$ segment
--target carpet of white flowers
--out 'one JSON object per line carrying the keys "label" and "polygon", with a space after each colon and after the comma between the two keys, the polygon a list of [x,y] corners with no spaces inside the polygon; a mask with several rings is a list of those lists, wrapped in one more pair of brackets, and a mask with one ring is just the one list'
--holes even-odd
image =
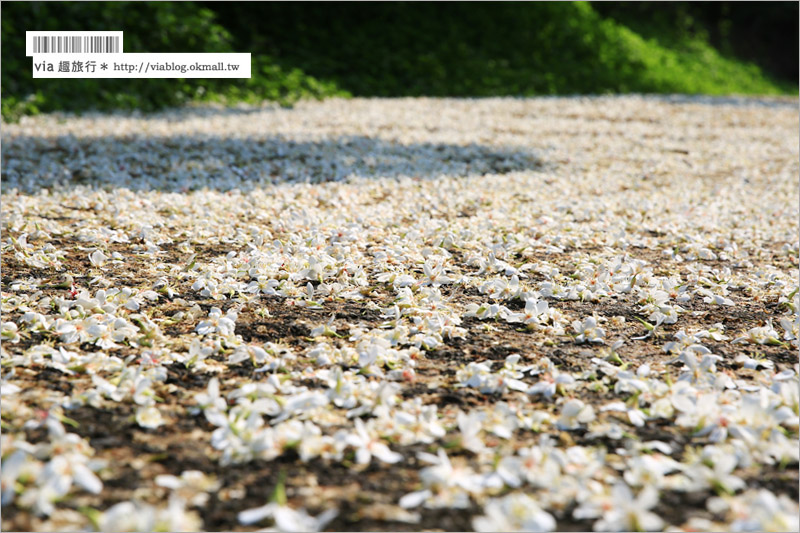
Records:
{"label": "carpet of white flowers", "polygon": [[681,530],[790,531],[798,529],[798,306],[798,115],[796,101],[632,97],[599,98],[331,100],[281,108],[189,109],[154,115],[40,116],[2,127],[2,525],[4,530],[198,531],[305,530]]}

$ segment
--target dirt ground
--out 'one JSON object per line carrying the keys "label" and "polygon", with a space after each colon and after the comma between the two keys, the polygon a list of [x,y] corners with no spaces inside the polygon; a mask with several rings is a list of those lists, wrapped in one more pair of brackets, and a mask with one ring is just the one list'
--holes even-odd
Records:
{"label": "dirt ground", "polygon": [[[18,496],[2,508],[2,529],[20,531],[95,527],[85,509],[103,511],[122,501],[136,501],[163,508],[171,491],[155,484],[155,476],[198,470],[220,482],[203,505],[187,505],[207,531],[246,531],[272,524],[242,525],[236,513],[264,505],[282,482],[289,506],[316,515],[330,507],[339,510],[327,531],[472,530],[488,500],[521,491],[547,502],[547,488],[505,487],[485,495],[470,494],[468,508],[399,508],[400,498],[423,487],[419,453],[445,450],[452,461],[484,473],[493,462],[461,445],[458,412],[491,411],[502,402],[521,415],[537,414],[550,420],[502,438],[484,428],[481,438],[496,460],[539,445],[542,434],[552,435],[558,448],[600,449],[606,458],[597,480],[609,486],[625,472],[632,442],[660,441],[669,445],[668,457],[686,465],[708,445],[735,446],[733,435],[718,443],[669,417],[651,417],[639,428],[618,411],[600,411],[605,404],[632,400],[600,372],[596,358],[610,360],[612,343],[623,340],[617,365],[633,371],[649,364],[652,378],[673,384],[685,378],[686,366],[663,348],[680,332],[695,333],[721,323],[727,339],[703,338],[702,345],[719,357],[715,373],[767,389],[777,373],[797,373],[797,342],[778,326],[784,318],[797,325],[797,310],[791,308],[798,277],[798,120],[795,102],[746,100],[715,104],[632,97],[599,99],[336,101],[240,114],[200,110],[156,118],[43,117],[4,127],[2,212],[3,384],[20,388],[3,396],[4,467],[18,439],[40,447],[36,460],[46,464],[54,455],[42,451],[52,437],[40,422],[49,411],[69,418],[66,430],[85,439],[106,466],[96,472],[104,488],[96,495],[74,486],[48,517],[23,503],[23,494],[43,485],[33,475],[10,480]],[[266,383],[274,373],[296,387],[327,393],[329,387],[310,352],[321,342],[341,351],[358,350],[357,334],[385,330],[401,289],[379,277],[388,271],[413,277],[412,292],[421,296],[429,262],[444,264],[452,282],[426,285],[439,291],[441,303],[416,302],[419,315],[406,314],[398,322],[426,333],[413,316],[459,316],[461,331],[429,349],[404,340],[396,348],[411,353],[413,374],[397,381],[395,410],[411,400],[435,406],[445,435],[429,443],[399,444],[401,437],[385,435],[383,441],[404,458],[392,465],[374,459],[361,470],[349,450],[340,461],[318,457],[305,461],[289,446],[277,457],[224,465],[210,438],[216,427],[194,409],[215,376],[224,396],[248,383]],[[164,278],[175,292],[112,311],[132,323],[138,312],[159,326],[151,337],[132,336],[107,351],[93,341],[65,342],[54,326],[36,332],[22,317],[34,310],[54,320],[74,320],[53,307],[61,299],[74,302],[80,291],[127,287],[140,296]],[[629,283],[643,292],[675,278],[686,296],[676,322],[662,324],[649,336],[642,293],[609,282],[606,296],[571,299],[540,294],[552,283],[582,287],[621,259],[626,266],[641,260],[645,272]],[[113,381],[116,371],[91,369],[98,353],[116,356],[131,367],[163,367],[167,377],[151,385],[164,424],[154,428],[140,426],[132,398],[76,406],[74,399],[95,388],[93,374]],[[471,362],[493,361],[494,372],[514,353],[524,368],[547,359],[578,382],[553,398],[509,389],[489,393],[462,384],[460,376]],[[469,305],[498,301],[511,312],[524,312],[524,298],[492,299],[482,286],[513,274],[484,266],[495,257],[519,274],[520,284],[561,314],[562,334],[496,318],[469,317]],[[661,487],[653,511],[667,527],[685,527],[694,519],[706,519],[712,528],[731,528],[735,514],[709,509],[709,499],[726,494],[708,487],[682,491]],[[755,460],[734,470],[747,489],[763,489],[798,501],[798,462]],[[197,367],[181,363],[173,354],[187,354],[192,341],[218,338],[198,334],[198,324],[215,308],[237,311],[234,335]],[[238,346],[271,343],[296,355],[268,373],[252,361],[228,362]],[[576,519],[577,498],[542,508],[555,518],[557,531],[591,530],[597,519]],[[556,427],[564,402],[574,397],[594,408],[595,419],[572,430]],[[262,258],[260,277],[287,280],[293,290],[283,294],[248,293],[244,288],[258,277],[246,269]],[[51,364],[54,355],[33,356],[41,346],[62,347],[84,358],[84,368],[68,374]],[[354,427],[345,410],[329,403],[324,420],[311,415],[327,436]],[[604,333],[603,343],[580,343],[572,322],[598,316]],[[781,335],[775,343],[733,342],[768,323]],[[302,279],[311,257],[329,262],[320,279]],[[608,421],[625,428],[622,439],[590,434]],[[206,296],[194,284],[208,272],[222,290]],[[308,286],[329,291],[318,307],[303,304]],[[772,363],[769,368],[745,368],[736,358],[742,355]],[[705,302],[702,286],[730,300],[731,306]],[[312,330],[331,319],[337,335],[313,337]],[[358,359],[329,364],[358,373]],[[789,423],[780,430],[797,444],[797,426]],[[530,387],[542,377],[526,371],[520,379]],[[6,323],[16,324],[20,337],[6,336]],[[197,317],[172,320],[197,305]],[[727,283],[703,285],[712,276],[727,277]],[[89,259],[98,248],[108,259],[104,262]],[[59,286],[68,273],[73,283]]]}

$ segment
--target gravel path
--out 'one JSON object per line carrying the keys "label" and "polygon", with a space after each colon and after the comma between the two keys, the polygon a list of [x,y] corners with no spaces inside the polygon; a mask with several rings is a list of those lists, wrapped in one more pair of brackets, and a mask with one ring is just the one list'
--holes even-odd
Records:
{"label": "gravel path", "polygon": [[197,531],[248,530],[574,530],[798,530],[799,299],[798,290],[799,123],[796,101],[631,96],[591,98],[330,100],[280,108],[193,109],[151,115],[40,116],[2,127],[2,527],[7,530]]}

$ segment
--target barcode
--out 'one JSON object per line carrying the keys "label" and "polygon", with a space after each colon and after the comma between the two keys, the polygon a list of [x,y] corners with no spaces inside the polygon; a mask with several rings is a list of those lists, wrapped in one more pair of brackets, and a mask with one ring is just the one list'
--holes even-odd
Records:
{"label": "barcode", "polygon": [[33,53],[37,54],[48,53],[60,54],[69,53],[120,53],[120,38],[117,36],[33,36]]}

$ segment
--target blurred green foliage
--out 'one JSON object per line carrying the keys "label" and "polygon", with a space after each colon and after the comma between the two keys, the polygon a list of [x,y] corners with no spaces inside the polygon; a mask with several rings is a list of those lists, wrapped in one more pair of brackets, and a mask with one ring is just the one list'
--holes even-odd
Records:
{"label": "blurred green foliage", "polygon": [[[196,100],[249,101],[270,100],[290,104],[300,98],[351,94],[367,96],[468,96],[626,93],[797,94],[796,78],[779,82],[755,65],[738,59],[731,47],[730,25],[706,23],[690,8],[616,7],[612,4],[544,2],[516,3],[403,3],[149,2],[4,2],[2,16],[2,115],[7,120],[36,111],[133,108],[146,111]],[[24,31],[35,30],[123,30],[125,52],[252,52],[254,76],[248,80],[153,79],[33,80],[30,59],[24,56]],[[710,43],[719,40],[722,53]]]}
{"label": "blurred green foliage", "polygon": [[138,109],[146,111],[183,104],[191,100],[252,101],[270,100],[288,104],[304,97],[322,97],[341,93],[332,83],[322,83],[296,69],[282,67],[263,55],[253,57],[251,78],[242,80],[214,79],[32,79],[32,59],[25,56],[25,30],[100,31],[123,30],[123,51],[132,53],[161,52],[233,52],[231,33],[215,21],[214,12],[193,2],[4,2],[2,10],[2,58],[0,80],[2,96],[2,115],[5,120],[16,120],[20,115],[55,110],[83,110]]}

